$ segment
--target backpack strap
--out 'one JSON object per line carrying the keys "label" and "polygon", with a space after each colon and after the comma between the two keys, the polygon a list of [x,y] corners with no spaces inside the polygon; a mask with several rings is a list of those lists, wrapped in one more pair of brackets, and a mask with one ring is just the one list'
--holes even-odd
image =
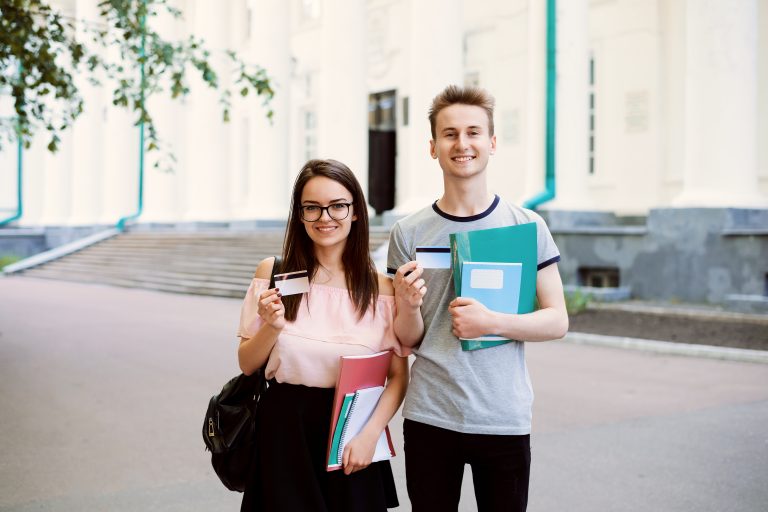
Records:
{"label": "backpack strap", "polygon": [[[274,278],[275,274],[279,273],[282,265],[282,260],[281,256],[277,255],[274,259],[273,265],[271,270],[269,284],[268,288],[270,289],[275,287],[275,283]],[[258,276],[254,270],[253,278],[256,278]]]}
{"label": "backpack strap", "polygon": [[279,272],[282,265],[282,259],[279,255],[275,257],[270,277],[269,286],[268,288],[271,289],[275,287],[275,274]]}

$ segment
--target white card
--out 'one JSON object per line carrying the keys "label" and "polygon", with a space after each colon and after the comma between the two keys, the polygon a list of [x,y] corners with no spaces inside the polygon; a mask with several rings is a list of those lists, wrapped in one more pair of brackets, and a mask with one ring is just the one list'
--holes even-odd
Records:
{"label": "white card", "polygon": [[451,269],[451,256],[450,247],[442,246],[423,246],[421,247],[416,247],[416,260],[423,268],[446,269]]}
{"label": "white card", "polygon": [[275,274],[275,287],[279,289],[279,293],[283,296],[309,292],[308,272],[305,270],[299,271],[281,274]]}

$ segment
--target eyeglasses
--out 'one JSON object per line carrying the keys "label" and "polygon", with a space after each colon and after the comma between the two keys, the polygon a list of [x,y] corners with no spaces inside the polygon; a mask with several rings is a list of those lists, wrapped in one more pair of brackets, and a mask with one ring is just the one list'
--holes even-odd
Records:
{"label": "eyeglasses", "polygon": [[326,211],[331,219],[339,221],[347,218],[349,214],[351,203],[334,203],[324,207],[317,205],[311,205],[301,206],[301,216],[304,221],[310,222],[314,222],[318,220],[322,217],[324,211]]}

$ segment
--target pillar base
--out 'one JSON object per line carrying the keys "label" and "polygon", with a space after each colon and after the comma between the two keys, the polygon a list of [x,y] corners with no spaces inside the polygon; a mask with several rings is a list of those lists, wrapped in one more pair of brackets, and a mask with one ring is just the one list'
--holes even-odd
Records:
{"label": "pillar base", "polygon": [[700,189],[692,189],[690,190],[685,190],[672,201],[671,207],[676,208],[744,208],[748,209],[755,208],[768,208],[768,197],[764,196],[756,190],[736,192],[726,190]]}

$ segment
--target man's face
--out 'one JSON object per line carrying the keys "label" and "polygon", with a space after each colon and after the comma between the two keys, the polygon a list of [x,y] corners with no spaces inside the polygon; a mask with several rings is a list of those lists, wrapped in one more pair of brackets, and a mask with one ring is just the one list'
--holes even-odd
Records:
{"label": "man's face", "polygon": [[446,176],[458,178],[470,178],[480,174],[485,171],[490,155],[495,152],[496,144],[495,135],[490,135],[489,121],[485,110],[480,107],[461,104],[454,104],[440,111],[436,118],[436,139],[430,141],[430,148],[431,156],[437,159]]}

